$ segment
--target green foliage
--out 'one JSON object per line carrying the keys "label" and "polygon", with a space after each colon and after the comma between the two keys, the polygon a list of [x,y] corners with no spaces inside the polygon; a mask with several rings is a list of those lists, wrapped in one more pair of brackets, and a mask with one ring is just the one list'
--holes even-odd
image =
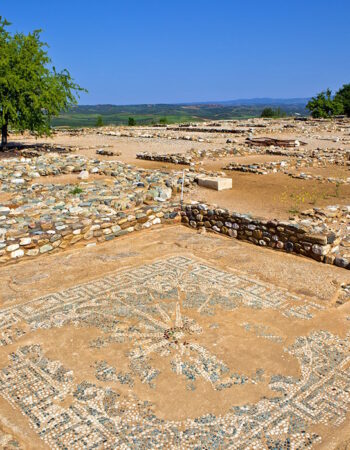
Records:
{"label": "green foliage", "polygon": [[344,113],[345,114],[349,117],[350,117],[350,84],[344,84],[342,88],[338,90],[336,94],[334,99],[342,104]]}
{"label": "green foliage", "polygon": [[[133,117],[138,125],[145,125],[158,124],[160,118],[166,117],[168,124],[198,122],[209,120],[221,120],[244,119],[252,117],[259,117],[264,107],[271,106],[275,109],[280,105],[276,104],[271,105],[265,104],[237,105],[204,104],[192,105],[170,104],[162,104],[146,105],[142,105],[85,105],[73,106],[68,112],[61,114],[51,122],[53,126],[86,127],[95,127],[98,115],[102,116],[105,125],[128,125],[128,117]],[[306,115],[305,103],[284,103],[282,109],[288,115],[294,115],[296,112],[302,115]]]}
{"label": "green foliage", "polygon": [[75,186],[70,192],[70,194],[74,195],[78,195],[82,193],[83,191],[83,189],[78,186]]}
{"label": "green foliage", "polygon": [[336,182],[335,191],[335,197],[339,198],[340,194],[340,187],[342,185],[338,182]]}
{"label": "green foliage", "polygon": [[278,118],[285,117],[287,116],[286,112],[282,111],[279,107],[276,109],[274,109],[270,107],[265,107],[261,113],[261,117],[264,118]]}
{"label": "green foliage", "polygon": [[336,98],[332,99],[332,93],[330,89],[328,89],[320,93],[315,97],[311,98],[311,99],[306,106],[311,113],[312,117],[317,118],[329,118],[335,115],[342,114],[344,110],[343,104]]}
{"label": "green foliage", "polygon": [[96,127],[102,127],[103,125],[103,120],[101,115],[99,115],[96,122]]}
{"label": "green foliage", "polygon": [[134,126],[136,125],[136,121],[133,117],[129,117],[128,120],[128,125],[130,126]]}
{"label": "green foliage", "polygon": [[162,117],[159,119],[159,123],[162,124],[167,124],[168,122],[167,117]]}
{"label": "green foliage", "polygon": [[10,34],[7,30],[9,23],[0,16],[0,124],[2,131],[2,146],[7,144],[8,127],[20,131],[29,130],[39,135],[50,135],[51,119],[63,111],[67,111],[72,105],[76,104],[76,96],[83,89],[73,81],[69,72],[65,69],[59,72],[53,66],[51,69],[51,61],[46,49],[48,45],[40,40],[40,29],[26,35],[22,33]]}

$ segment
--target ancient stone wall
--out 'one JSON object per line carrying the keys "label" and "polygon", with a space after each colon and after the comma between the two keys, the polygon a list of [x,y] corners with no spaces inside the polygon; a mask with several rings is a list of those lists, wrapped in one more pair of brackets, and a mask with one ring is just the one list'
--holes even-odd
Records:
{"label": "ancient stone wall", "polygon": [[[222,209],[214,209],[207,205],[199,203],[185,206],[181,212],[182,222],[196,229],[202,228],[259,245],[312,258],[318,261],[350,269],[350,261],[341,255],[337,255],[337,250],[344,236],[345,230],[334,230],[325,223],[321,233],[317,231],[321,228],[316,227],[314,223],[304,224],[289,221],[267,220],[256,218]],[[344,210],[344,215],[350,214]]]}
{"label": "ancient stone wall", "polygon": [[168,203],[160,205],[143,206],[132,211],[120,212],[112,216],[108,215],[96,217],[95,219],[82,217],[78,220],[62,223],[51,223],[41,224],[40,231],[30,228],[26,231],[16,236],[12,236],[5,240],[1,240],[0,245],[0,263],[8,263],[20,258],[35,257],[47,253],[56,252],[70,247],[78,243],[85,245],[93,244],[112,240],[115,238],[154,226],[160,224],[173,223],[180,220],[179,212],[180,208],[178,203]]}
{"label": "ancient stone wall", "polygon": [[[0,263],[8,263],[19,258],[34,257],[47,253],[56,252],[70,247],[78,243],[85,245],[103,242],[160,224],[172,224],[178,222],[181,215],[181,222],[198,230],[204,229],[249,242],[260,246],[305,256],[318,261],[350,269],[350,262],[348,257],[338,250],[344,240],[348,242],[349,237],[346,233],[346,227],[331,227],[324,218],[321,224],[301,217],[301,223],[289,221],[267,220],[252,217],[223,209],[216,209],[200,203],[183,206],[182,211],[178,202],[166,202],[159,205],[143,205],[131,211],[120,212],[112,216],[99,217],[94,219],[81,217],[81,220],[63,224],[46,223],[41,225],[41,232],[29,229],[26,233],[11,237],[0,243]],[[343,214],[341,221],[348,221],[349,211],[345,208],[337,208],[337,214]]]}
{"label": "ancient stone wall", "polygon": [[177,153],[175,154],[159,154],[147,152],[143,152],[136,155],[137,159],[155,161],[170,163],[176,164],[189,165],[192,161],[192,160],[191,156],[184,154]]}

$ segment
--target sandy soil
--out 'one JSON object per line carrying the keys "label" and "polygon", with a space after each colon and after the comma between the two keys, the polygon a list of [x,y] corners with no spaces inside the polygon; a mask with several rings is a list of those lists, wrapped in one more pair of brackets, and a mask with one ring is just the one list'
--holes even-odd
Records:
{"label": "sandy soil", "polygon": [[[294,179],[282,174],[272,174],[264,176],[238,172],[226,171],[227,176],[233,179],[233,189],[229,191],[217,192],[198,187],[194,191],[186,195],[186,200],[197,200],[209,202],[238,212],[250,214],[268,218],[288,218],[292,212],[308,209],[315,206],[319,207],[335,204],[348,204],[350,196],[350,185],[345,185],[336,190],[335,184],[311,180]],[[111,160],[115,159],[147,169],[156,169],[180,171],[189,167],[185,166],[136,159],[136,153],[145,151],[164,153],[184,153],[192,148],[201,149],[209,149],[222,148],[225,144],[227,138],[234,139],[238,144],[227,144],[234,146],[244,142],[245,136],[196,133],[190,133],[209,139],[211,143],[200,143],[192,141],[179,140],[135,138],[131,138],[91,134],[80,136],[57,135],[52,138],[44,138],[36,139],[28,137],[15,137],[20,142],[49,142],[61,145],[77,146],[76,154],[80,154],[102,160]],[[270,129],[258,129],[253,132],[259,136],[266,136],[301,140],[308,143],[306,148],[310,149],[323,148],[333,148],[345,144],[341,143],[335,143],[324,138],[334,139],[335,133],[325,130],[315,133],[315,137],[306,137],[296,131],[276,132]],[[205,158],[199,166],[206,170],[222,171],[223,167],[230,162],[249,164],[286,160],[284,156],[260,155],[251,155],[247,156],[232,156],[213,160]],[[296,173],[305,172],[316,175],[345,178],[350,177],[349,169],[338,166],[331,166],[326,168],[299,168]],[[96,148],[107,144],[109,150],[120,152],[121,156],[111,157],[96,155]],[[73,175],[71,178],[51,178],[43,183],[54,181],[59,182],[77,182]],[[186,135],[186,132],[178,132],[178,135]],[[132,132],[137,132],[139,128],[133,128]],[[271,122],[272,126],[277,127],[277,123]],[[148,132],[158,132],[154,128]],[[168,132],[169,135],[177,135],[173,132]],[[147,128],[142,131],[147,133]]]}
{"label": "sandy soil", "polygon": [[227,171],[227,176],[232,178],[233,189],[219,192],[199,187],[185,196],[185,200],[197,200],[205,203],[214,204],[237,212],[250,214],[266,218],[278,218],[285,219],[291,216],[291,212],[301,211],[315,207],[320,207],[335,204],[348,204],[350,196],[350,185],[345,185],[336,190],[336,185],[331,183],[323,183],[316,181],[295,179],[282,174],[259,175],[246,173]]}
{"label": "sandy soil", "polygon": [[344,179],[350,178],[350,170],[344,166],[338,166],[330,165],[326,167],[309,167],[297,169],[296,172],[298,173],[302,172],[310,174],[317,176],[321,176],[326,178],[329,177]]}
{"label": "sandy soil", "polygon": [[[275,374],[301,379],[302,375],[298,359],[285,351],[298,338],[325,331],[345,339],[349,331],[350,301],[339,307],[336,303],[343,283],[349,283],[348,271],[308,259],[255,246],[214,234],[200,234],[185,226],[175,225],[154,228],[93,246],[78,245],[72,249],[30,260],[14,262],[10,267],[0,267],[0,313],[14,321],[0,338],[17,329],[24,331],[16,340],[0,347],[0,368],[9,367],[11,355],[23,346],[40,345],[46,359],[60,362],[74,374],[73,385],[86,381],[100,388],[115,390],[123,399],[133,396],[143,402],[151,402],[155,416],[165,421],[179,421],[209,414],[220,416],[228,413],[232,407],[282,395],[271,390],[268,381]],[[86,295],[92,303],[96,300],[93,288],[83,285],[90,282],[107,286],[121,272],[126,276],[136,268],[135,286],[129,288],[135,298],[142,287],[136,279],[142,277],[145,264],[161,261],[160,267],[173,256],[186,257],[204,266],[223,271],[231,277],[236,277],[244,299],[252,293],[245,289],[245,282],[255,283],[253,295],[267,305],[280,295],[283,308],[285,298],[289,298],[294,312],[305,306],[312,309],[312,317],[307,320],[296,315],[283,315],[279,305],[275,309],[243,306],[228,310],[219,304],[208,314],[201,314],[201,309],[184,308],[183,313],[196,322],[204,332],[190,337],[192,343],[202,346],[236,372],[244,374],[254,382],[219,391],[213,389],[200,376],[195,389],[189,388],[185,380],[172,370],[168,360],[156,352],[151,357],[159,372],[155,389],[137,379],[133,386],[115,381],[104,381],[96,377],[96,362],[101,361],[124,372],[128,369],[131,342],[114,342],[98,349],[90,345],[97,338],[104,339],[108,333],[93,323],[88,325],[73,323],[35,328],[28,322],[26,314],[16,312],[16,307],[47,295],[43,305],[39,301],[26,306],[27,315],[34,315],[41,308],[59,307],[59,300],[78,302]],[[333,204],[349,204],[350,186],[345,185],[336,190],[335,184],[295,179],[282,174],[258,175],[235,172],[226,172],[233,181],[233,190],[219,192],[197,187],[185,195],[185,201],[198,200],[236,211],[271,218],[288,218],[292,211]],[[145,151],[180,153],[193,148],[221,148],[231,136],[199,135],[210,139],[212,143],[199,143],[180,140],[125,138],[98,135],[76,136],[57,136],[39,141],[80,147],[74,153],[96,158],[96,147],[109,145],[108,149],[122,153],[119,158],[98,156],[98,159],[116,159],[145,168],[163,168],[167,170],[182,170],[181,166],[136,160],[136,152]],[[9,433],[24,449],[50,449],[29,424],[29,418],[0,396],[0,436]],[[343,442],[346,447],[350,434],[349,414],[341,398],[339,411],[345,410],[345,420],[336,427],[329,423],[311,425],[309,431],[322,435],[322,442],[313,447],[325,450],[334,449]],[[272,130],[257,130],[255,135],[306,140],[310,148],[338,146],[324,137],[333,138],[336,133],[324,131],[308,138],[292,131],[277,133]],[[208,170],[219,170],[230,161],[245,163],[277,161],[286,158],[261,155],[203,161],[202,167]],[[35,183],[81,184],[78,176],[74,174],[55,177],[39,177]],[[333,167],[324,169],[315,168],[299,170],[325,176],[346,176],[349,172],[345,167]],[[331,402],[338,401],[338,391],[328,386],[327,391],[321,391],[316,406],[329,401],[325,409],[329,415]],[[267,328],[278,340],[267,339],[245,329],[244,322]],[[53,401],[67,412],[76,401],[71,392]],[[114,302],[100,296],[96,317],[107,315]],[[174,321],[176,330],[177,311],[171,312],[171,299],[166,298],[158,301],[169,313],[169,322]],[[53,322],[71,311],[63,309],[52,315]],[[214,272],[205,281],[212,290],[211,282],[220,283]],[[95,175],[88,179],[114,182],[112,178]],[[265,378],[255,381],[257,368],[263,368]],[[177,294],[180,305],[188,294],[180,289]],[[131,317],[127,329],[137,328],[138,322]],[[125,319],[114,316],[116,326]],[[156,286],[160,280],[155,276],[151,283]],[[28,142],[35,140],[25,137],[17,140]],[[70,293],[57,294],[72,287]],[[245,138],[233,136],[238,143]],[[4,193],[0,201],[8,199]],[[220,298],[217,293],[213,302]]]}
{"label": "sandy soil", "polygon": [[[42,257],[34,265],[31,261],[21,262],[10,268],[0,269],[1,284],[0,295],[2,308],[20,305],[24,302],[108,275],[121,268],[126,269],[164,258],[177,255],[196,258],[216,268],[239,274],[247,274],[252,279],[281,288],[311,302],[318,302],[326,308],[309,321],[287,319],[275,311],[258,311],[247,308],[240,308],[231,312],[217,310],[213,316],[204,317],[194,312],[190,315],[207,331],[196,340],[237,372],[253,377],[257,366],[264,369],[266,378],[277,372],[288,376],[299,377],[300,373],[296,359],[284,353],[283,347],[292,344],[295,336],[307,334],[320,327],[344,336],[348,326],[345,316],[350,313],[350,305],[334,308],[340,284],[348,278],[346,271],[335,267],[322,265],[310,260],[266,250],[211,234],[200,235],[190,229],[180,226],[170,226],[165,229],[152,230],[135,234],[132,239],[124,238],[94,247],[79,249]],[[214,391],[203,381],[199,381],[195,391],[188,391],[183,380],[179,379],[160,358],[157,366],[161,372],[155,391],[137,382],[131,391],[139,398],[153,402],[156,415],[166,420],[179,420],[204,414],[225,414],[233,404],[237,405],[258,401],[263,397],[271,398],[275,395],[265,382],[235,387],[228,391]],[[6,366],[10,352],[23,345],[40,344],[44,349],[45,357],[59,361],[75,373],[75,383],[87,380],[101,386],[116,389],[123,395],[128,395],[130,387],[110,382],[97,381],[95,377],[95,361],[101,360],[125,370],[127,366],[127,346],[114,344],[98,350],[91,349],[87,344],[92,339],[104,335],[96,328],[65,327],[31,332],[27,327],[27,334],[14,343],[0,349],[0,365]],[[27,419],[2,400],[0,422],[5,431],[9,431],[26,448],[47,448],[28,425]],[[258,320],[283,339],[280,343],[270,342],[248,333],[239,325],[246,322],[254,323]],[[324,450],[332,447],[328,446],[335,436],[328,429],[322,432]],[[348,423],[337,429],[340,437],[348,432]],[[60,405],[67,408],[74,399],[67,396]]]}

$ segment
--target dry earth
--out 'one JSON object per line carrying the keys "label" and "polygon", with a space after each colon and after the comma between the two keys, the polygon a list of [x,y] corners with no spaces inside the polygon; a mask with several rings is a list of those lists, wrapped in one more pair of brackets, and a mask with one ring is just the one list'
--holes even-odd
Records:
{"label": "dry earth", "polygon": [[[350,302],[337,303],[343,285],[350,283],[348,270],[209,233],[195,231],[180,225],[162,225],[92,246],[79,246],[0,267],[0,447],[32,449],[47,448],[166,448],[291,449],[304,448],[327,449],[348,448],[350,433]],[[186,192],[185,201],[200,200],[223,207],[268,218],[288,218],[292,210],[336,204],[349,205],[350,185],[293,178],[281,173],[262,175],[226,171],[233,180],[233,190],[217,192],[197,187]],[[175,165],[135,159],[138,152],[185,153],[192,149],[212,149],[226,146],[226,139],[237,140],[228,146],[244,147],[245,135],[198,134],[210,143],[160,138],[120,137],[91,132],[77,136],[62,134],[40,141],[79,147],[74,153],[97,159],[96,149],[108,145],[108,150],[122,153],[117,159],[140,167],[173,169]],[[274,121],[256,134],[308,141],[306,148],[350,147],[350,123],[306,125],[297,123],[297,129],[286,132],[284,126],[294,121]],[[215,172],[234,160],[243,164],[278,161],[286,157],[262,154],[238,154],[218,159],[205,158],[196,166]],[[326,163],[324,167],[311,167],[312,172],[327,177],[349,178],[349,166]],[[36,178],[35,183],[67,185],[82,183],[75,174]],[[91,174],[89,180],[101,180],[113,184],[112,177]],[[16,136],[17,142],[32,142],[31,136]],[[5,203],[12,195],[4,192],[0,201]],[[189,133],[168,131],[171,136],[183,136]],[[110,160],[115,158],[98,156],[98,159]]]}
{"label": "dry earth", "polygon": [[[278,174],[271,174],[264,177],[226,171],[226,175],[233,179],[233,188],[230,192],[218,193],[201,188],[190,194],[189,200],[204,200],[243,213],[249,213],[263,217],[284,219],[290,217],[290,211],[297,209],[301,210],[335,204],[349,204],[350,192],[350,183],[343,185],[337,190],[334,184],[322,181],[294,179]],[[141,152],[153,152],[161,154],[174,153],[184,154],[192,149],[199,150],[216,149],[226,147],[242,147],[248,134],[240,135],[205,133],[168,132],[163,134],[175,139],[160,138],[122,137],[94,133],[76,136],[64,135],[59,134],[50,139],[23,137],[15,139],[22,143],[51,143],[63,146],[67,145],[79,147],[75,153],[94,158],[96,157],[96,148],[108,146],[108,150],[121,154],[115,159],[147,169],[164,169],[169,170],[187,168],[185,166],[154,162],[137,159],[136,155]],[[317,130],[309,130],[303,123],[293,132],[284,132],[284,124],[291,121],[262,121],[256,118],[253,123],[268,123],[267,127],[252,129],[257,136],[276,137],[283,139],[297,139],[307,142],[307,151],[340,147],[350,152],[350,123],[346,122],[340,126],[319,124]],[[241,164],[250,164],[285,160],[285,156],[263,155],[259,154],[237,155],[214,159],[203,159],[200,166],[207,170],[221,171],[229,162],[237,162]],[[313,174],[345,179],[350,177],[350,168],[326,163],[326,167],[322,168],[311,167],[306,171]],[[138,128],[132,128],[134,135],[154,132],[154,128]],[[193,135],[211,142],[188,141],[176,138]],[[99,160],[110,160],[115,158],[97,155]],[[295,200],[296,195],[303,193],[304,200]],[[336,137],[341,137],[344,141],[334,142]],[[235,140],[232,144],[226,144],[227,139]],[[130,127],[122,130],[130,133]],[[233,125],[241,126],[234,121]],[[222,127],[227,128],[224,121]]]}

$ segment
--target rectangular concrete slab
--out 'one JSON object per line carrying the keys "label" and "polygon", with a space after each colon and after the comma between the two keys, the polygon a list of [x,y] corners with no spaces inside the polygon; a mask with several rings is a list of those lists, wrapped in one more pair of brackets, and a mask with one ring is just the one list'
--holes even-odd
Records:
{"label": "rectangular concrete slab", "polygon": [[227,189],[232,189],[232,179],[230,178],[216,177],[201,177],[199,178],[198,179],[198,185],[204,187],[212,189],[219,191]]}

